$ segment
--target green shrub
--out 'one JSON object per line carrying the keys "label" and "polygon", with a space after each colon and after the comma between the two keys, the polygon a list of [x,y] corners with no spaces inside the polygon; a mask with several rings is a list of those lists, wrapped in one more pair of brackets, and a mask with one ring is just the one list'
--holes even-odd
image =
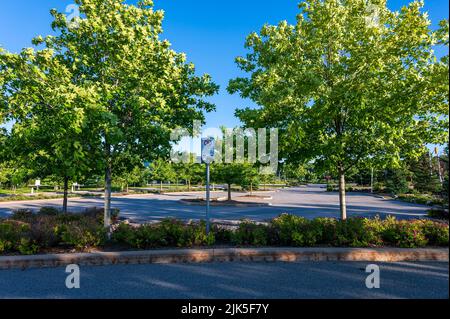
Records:
{"label": "green shrub", "polygon": [[55,216],[60,214],[61,212],[62,211],[58,209],[53,207],[43,207],[39,210],[38,215],[51,216]]}
{"label": "green shrub", "polygon": [[41,215],[35,217],[30,226],[30,236],[35,242],[35,243],[41,247],[53,247],[58,245],[61,241],[60,235],[58,237],[57,231],[59,223],[57,217],[52,215]]}
{"label": "green shrub", "polygon": [[335,220],[332,219],[322,218],[311,220],[301,217],[286,214],[282,214],[271,222],[272,233],[271,240],[272,243],[291,246],[313,246],[319,243],[323,243],[324,244],[329,242],[335,238]]}
{"label": "green shrub", "polygon": [[281,214],[280,216],[272,220],[271,225],[273,228],[273,238],[271,238],[272,241],[281,245],[299,246],[303,240],[302,232],[305,230],[305,225],[308,221],[303,217],[299,217],[294,215],[286,214]]}
{"label": "green shrub", "polygon": [[131,225],[124,223],[120,223],[114,231],[111,238],[114,241],[118,243],[126,244],[131,246],[135,246],[134,243],[134,238],[136,231]]}
{"label": "green shrub", "polygon": [[211,230],[214,234],[216,243],[225,244],[229,244],[231,243],[232,235],[232,230],[228,229],[224,227],[218,226],[220,225],[213,224],[211,228]]}
{"label": "green shrub", "polygon": [[30,255],[35,254],[39,251],[39,247],[34,241],[27,238],[21,238],[19,242],[18,241],[17,250],[23,255]]}
{"label": "green shrub", "polygon": [[145,249],[150,248],[154,248],[168,245],[168,243],[161,228],[155,225],[142,225],[135,230],[134,236],[131,237],[129,241],[132,247],[140,248]]}
{"label": "green shrub", "polygon": [[333,185],[329,184],[327,184],[327,186],[326,191],[329,192],[333,192],[334,190]]}
{"label": "green shrub", "polygon": [[366,236],[365,223],[364,218],[350,218],[346,220],[339,220],[336,225],[336,240],[333,245],[341,246],[362,247],[366,247],[370,244],[368,236]]}
{"label": "green shrub", "polygon": [[81,250],[102,245],[106,242],[107,233],[103,225],[99,225],[95,219],[90,218],[86,218],[76,221],[72,221],[56,226],[55,232],[61,239],[61,243],[66,245],[73,246],[76,248]]}
{"label": "green shrub", "polygon": [[336,226],[337,220],[333,218],[316,218],[311,221],[311,227],[313,227],[319,234],[318,238],[317,239],[317,244],[323,244],[330,245],[336,238]]}
{"label": "green shrub", "polygon": [[19,221],[7,220],[0,223],[0,252],[6,252],[22,250],[25,251],[25,241],[30,240],[30,228],[29,224]]}
{"label": "green shrub", "polygon": [[406,248],[415,248],[424,247],[429,243],[425,236],[422,230],[421,223],[416,221],[397,221],[393,222],[392,220],[386,222],[386,227],[383,232],[382,236],[384,241],[394,246]]}
{"label": "green shrub", "polygon": [[13,212],[9,219],[19,221],[27,222],[31,221],[34,217],[34,214],[32,210],[28,209],[20,209],[13,211]]}
{"label": "green shrub", "polygon": [[442,198],[437,197],[430,194],[400,194],[399,196],[398,194],[398,199],[408,202],[420,204],[425,205],[437,205],[442,206],[444,203],[444,199]]}
{"label": "green shrub", "polygon": [[244,221],[239,224],[238,229],[231,233],[231,242],[237,245],[246,245],[259,246],[263,246],[268,244],[268,227],[264,225],[259,225],[248,221]]}
{"label": "green shrub", "polygon": [[207,236],[206,231],[206,224],[203,220],[198,223],[188,224],[185,229],[184,236],[184,242],[180,243],[183,247],[202,246],[206,245],[207,246],[212,246],[215,242],[215,236],[213,232],[210,232]]}
{"label": "green shrub", "polygon": [[213,245],[215,241],[215,237],[213,231],[206,235],[206,224],[202,221],[197,223],[185,224],[181,221],[173,219],[167,219],[157,224],[143,225],[135,228],[127,224],[121,223],[114,232],[112,239],[119,243],[123,243],[132,247],[143,249],[169,246],[172,247],[189,247],[196,246]]}
{"label": "green shrub", "polygon": [[181,247],[185,245],[184,228],[185,226],[182,221],[174,219],[165,219],[160,222],[157,226],[161,230],[161,235],[164,239],[166,241],[166,245],[171,246],[176,246]]}
{"label": "green shrub", "polygon": [[444,246],[449,246],[449,228],[448,224],[430,221],[421,221],[421,226],[424,234],[427,240],[429,245]]}

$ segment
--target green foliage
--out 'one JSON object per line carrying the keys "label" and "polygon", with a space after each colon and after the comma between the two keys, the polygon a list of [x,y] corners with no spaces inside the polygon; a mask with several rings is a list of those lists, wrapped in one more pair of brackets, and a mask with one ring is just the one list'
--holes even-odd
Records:
{"label": "green foliage", "polygon": [[[17,151],[24,164],[30,159],[34,169],[43,175],[57,171],[61,176],[73,178],[90,173],[105,172],[105,186],[108,194],[111,188],[111,174],[116,170],[120,176],[125,162],[133,167],[142,163],[168,154],[170,147],[170,134],[172,129],[180,127],[192,128],[194,120],[204,121],[204,113],[214,110],[215,106],[204,99],[218,92],[218,87],[208,74],[197,76],[193,63],[188,63],[185,54],[173,51],[168,40],[161,40],[163,11],[154,10],[152,1],[140,1],[135,5],[126,4],[121,0],[76,0],[83,19],[78,20],[78,28],[67,22],[66,14],[52,9],[54,35],[34,38],[32,43],[42,49],[24,49],[19,55],[0,51],[0,119],[15,120],[11,150]],[[105,196],[106,207],[110,205],[110,196]]]}
{"label": "green foliage", "polygon": [[[278,127],[280,134],[280,158],[285,158],[288,163],[314,162],[316,169],[344,176],[354,168],[381,167],[399,167],[400,161],[407,156],[415,158],[422,153],[427,143],[443,143],[448,141],[448,55],[441,60],[437,59],[433,49],[436,43],[448,46],[448,22],[442,22],[440,31],[433,31],[421,1],[414,1],[397,12],[390,11],[384,0],[375,2],[378,14],[377,23],[368,23],[368,14],[373,11],[372,3],[365,0],[332,1],[306,0],[301,2],[296,24],[290,25],[285,20],[276,25],[265,25],[259,32],[248,35],[245,46],[250,51],[246,56],[236,58],[236,64],[249,75],[229,81],[228,91],[250,99],[262,107],[241,109],[236,112],[237,117],[248,127]],[[345,207],[341,207],[341,215],[345,218]]]}
{"label": "green foliage", "polygon": [[231,243],[241,246],[243,245],[260,246],[264,246],[268,244],[267,226],[263,225],[259,225],[251,222],[246,221],[242,221],[237,229],[232,233],[231,238]]}
{"label": "green foliage", "polygon": [[154,161],[153,161],[150,166],[150,176],[155,180],[162,182],[172,182],[176,179],[176,174],[173,167],[169,161],[164,159],[158,159]]}
{"label": "green foliage", "polygon": [[135,228],[127,224],[120,224],[113,234],[112,239],[116,242],[126,244],[132,247],[143,249],[162,247],[181,247],[204,246],[214,245],[215,240],[213,232],[206,236],[206,226],[204,222],[185,224],[181,221],[173,219],[167,219],[157,224],[152,224],[144,225]]}
{"label": "green foliage", "polygon": [[[395,246],[406,248],[410,248],[425,247],[428,243],[428,239],[426,238],[421,226],[422,226],[420,222],[410,221],[402,221],[388,220],[386,223],[386,227],[382,234],[383,240]],[[448,232],[448,225],[447,230]]]}
{"label": "green foliage", "polygon": [[410,161],[410,169],[412,173],[413,182],[415,190],[422,193],[438,193],[442,190],[442,186],[439,180],[439,176],[435,170],[436,166],[435,162],[429,153],[426,153],[416,160]]}
{"label": "green foliage", "polygon": [[363,247],[372,246],[370,245],[376,246],[381,244],[382,240],[380,236],[380,230],[382,230],[381,221],[377,219],[371,221],[367,219],[361,218],[351,218],[344,221],[339,221],[336,226],[337,239],[336,244],[338,246]]}
{"label": "green foliage", "polygon": [[386,191],[389,193],[397,195],[398,194],[403,194],[408,192],[409,190],[409,184],[407,180],[407,171],[403,169],[395,169],[393,170],[388,170],[387,176],[386,187]]}
{"label": "green foliage", "polygon": [[39,250],[39,246],[32,241],[26,238],[21,238],[19,243],[18,244],[17,248],[19,252],[23,255],[31,255],[37,253]]}
{"label": "green foliage", "polygon": [[[238,246],[282,246],[309,247],[318,245],[348,247],[379,247],[388,246],[410,248],[430,246],[448,247],[449,239],[449,224],[427,220],[397,220],[392,217],[382,220],[378,218],[350,218],[344,221],[331,218],[318,218],[311,220],[288,214],[283,214],[265,224],[259,224],[244,220],[237,226],[212,225],[210,234],[206,236],[206,226],[204,221],[187,223],[174,219],[167,219],[157,223],[137,226],[121,223],[114,227],[110,244],[114,243],[131,248],[148,249],[166,247],[189,247],[210,246],[216,244]],[[31,215],[24,211],[14,213],[14,219],[0,220],[0,253],[33,254],[53,247],[74,248],[78,250],[104,246],[107,242],[105,230],[98,218],[91,212],[76,214],[64,214],[52,215],[45,212]]]}
{"label": "green foliage", "polygon": [[414,203],[426,205],[441,205],[445,202],[442,198],[427,194],[400,194],[397,198],[403,201]]}
{"label": "green foliage", "polygon": [[98,224],[94,225],[88,222],[83,221],[81,222],[71,222],[62,225],[56,229],[56,233],[60,236],[62,244],[72,246],[78,249],[83,250],[88,248],[101,246],[105,243],[106,239],[106,232],[105,228]]}
{"label": "green foliage", "polygon": [[65,247],[72,247],[78,250],[96,247],[104,245],[106,238],[106,233],[103,227],[103,217],[102,210],[96,209],[90,209],[82,213],[73,214],[71,213],[63,213],[54,208],[48,207],[43,207],[39,212],[34,213],[30,210],[24,209],[15,211],[7,221],[0,221],[0,245],[4,252],[12,252],[16,251],[22,254],[32,254],[37,252],[41,249],[45,249],[62,246]]}

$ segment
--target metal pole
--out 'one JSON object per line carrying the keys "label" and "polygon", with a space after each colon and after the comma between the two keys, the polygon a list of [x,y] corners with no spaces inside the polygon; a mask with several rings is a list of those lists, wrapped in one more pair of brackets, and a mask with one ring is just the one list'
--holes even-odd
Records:
{"label": "metal pole", "polygon": [[374,170],[372,166],[371,171],[371,193],[373,193],[373,180]]}
{"label": "metal pole", "polygon": [[209,234],[210,228],[210,183],[210,164],[208,163],[206,163],[206,234]]}

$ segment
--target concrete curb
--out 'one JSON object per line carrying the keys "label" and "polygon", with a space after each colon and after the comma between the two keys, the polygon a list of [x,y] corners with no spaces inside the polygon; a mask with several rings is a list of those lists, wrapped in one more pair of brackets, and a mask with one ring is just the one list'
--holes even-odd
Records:
{"label": "concrete curb", "polygon": [[[270,203],[251,203],[253,202],[248,203],[242,202],[238,203],[228,204],[225,202],[217,201],[219,202],[214,201],[210,202],[210,206],[227,207],[268,207],[273,205]],[[187,201],[183,199],[180,199],[179,202],[185,205],[192,206],[206,206],[206,202],[195,202]]]}
{"label": "concrete curb", "polygon": [[227,262],[237,261],[254,262],[258,261],[273,262],[328,261],[356,261],[379,262],[422,261],[449,261],[449,249],[412,249],[390,248],[369,249],[349,248],[227,248],[220,249],[185,249],[111,252],[56,254],[25,256],[0,256],[0,269],[18,269],[56,267],[70,264],[87,265],[139,264],[147,264],[156,263],[160,264],[177,263]]}

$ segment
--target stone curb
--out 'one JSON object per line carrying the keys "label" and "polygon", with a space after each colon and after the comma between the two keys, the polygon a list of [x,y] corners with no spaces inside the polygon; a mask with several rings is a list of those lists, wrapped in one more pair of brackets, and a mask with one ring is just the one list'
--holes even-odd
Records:
{"label": "stone curb", "polygon": [[183,249],[115,252],[80,253],[66,254],[55,254],[24,256],[0,256],[0,269],[17,269],[36,268],[57,267],[71,264],[84,265],[144,264],[194,263],[209,262],[231,262],[235,261],[254,262],[260,261],[271,262],[327,261],[356,261],[379,262],[422,261],[449,261],[449,249],[412,249],[390,248],[369,249],[349,248],[243,248],[222,248],[220,249]]}

